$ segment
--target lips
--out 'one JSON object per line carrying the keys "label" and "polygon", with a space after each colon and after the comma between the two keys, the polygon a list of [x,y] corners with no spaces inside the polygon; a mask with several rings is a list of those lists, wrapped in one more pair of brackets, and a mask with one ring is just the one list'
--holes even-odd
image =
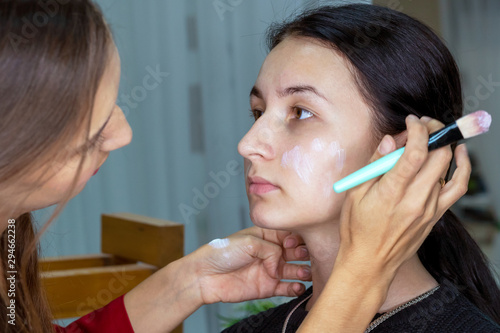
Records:
{"label": "lips", "polygon": [[274,191],[279,189],[279,187],[273,184],[267,180],[261,177],[255,176],[253,177],[248,177],[248,184],[249,182],[248,193],[250,194],[254,194],[261,195],[269,192]]}
{"label": "lips", "polygon": [[94,172],[92,176],[95,176],[98,172],[102,166],[106,161],[108,156],[109,156],[109,153],[107,153],[100,164],[98,164],[98,167]]}

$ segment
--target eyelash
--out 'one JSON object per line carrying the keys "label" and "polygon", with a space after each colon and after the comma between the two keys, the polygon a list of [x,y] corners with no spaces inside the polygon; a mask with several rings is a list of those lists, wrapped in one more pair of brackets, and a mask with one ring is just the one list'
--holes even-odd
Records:
{"label": "eyelash", "polygon": [[100,133],[97,139],[90,145],[89,150],[92,150],[96,148],[97,147],[101,146],[103,143],[105,138],[104,137],[102,133]]}
{"label": "eyelash", "polygon": [[[253,109],[249,110],[250,114],[251,119],[252,117],[256,121],[261,117],[264,112],[259,110],[251,110]],[[303,119],[295,118],[297,120],[304,120],[309,118],[314,117],[314,114],[310,111],[306,109],[301,107],[295,106],[296,107],[291,107],[291,111],[294,112],[298,110],[304,111],[310,114],[311,114],[311,116]]]}
{"label": "eyelash", "polygon": [[81,154],[85,154],[90,152],[92,151],[97,147],[99,147],[103,143],[105,138],[102,133],[100,133],[96,140],[93,142],[85,146],[80,152]]}
{"label": "eyelash", "polygon": [[[252,119],[253,117],[256,122],[257,120],[260,116],[261,116],[263,112],[258,110],[254,110],[250,109],[249,112],[250,114],[249,115]],[[258,117],[257,114],[260,113],[260,114]]]}

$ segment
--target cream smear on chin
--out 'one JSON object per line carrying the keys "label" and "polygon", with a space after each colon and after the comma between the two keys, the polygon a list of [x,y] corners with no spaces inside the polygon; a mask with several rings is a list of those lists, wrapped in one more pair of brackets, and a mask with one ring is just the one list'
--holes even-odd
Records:
{"label": "cream smear on chin", "polygon": [[230,242],[229,239],[225,238],[223,239],[215,239],[208,243],[212,248],[218,249],[222,249],[228,247]]}

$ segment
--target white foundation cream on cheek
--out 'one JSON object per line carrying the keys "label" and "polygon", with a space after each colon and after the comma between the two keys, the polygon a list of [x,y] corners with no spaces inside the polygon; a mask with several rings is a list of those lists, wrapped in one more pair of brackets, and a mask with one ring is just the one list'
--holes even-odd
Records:
{"label": "white foundation cream on cheek", "polygon": [[303,153],[300,146],[296,146],[289,151],[285,152],[282,157],[281,164],[282,167],[287,168],[289,167],[293,169],[304,183],[309,184],[310,182],[310,177],[313,171],[313,162],[311,156],[307,153]]}
{"label": "white foundation cream on cheek", "polygon": [[329,148],[330,155],[336,158],[337,169],[340,171],[342,170],[344,165],[346,156],[345,151],[344,149],[340,147],[340,144],[336,141],[334,141],[330,143]]}
{"label": "white foundation cream on cheek", "polygon": [[321,139],[317,138],[315,138],[312,143],[311,145],[313,150],[319,152],[323,151],[325,146],[325,144]]}
{"label": "white foundation cream on cheek", "polygon": [[305,151],[304,147],[298,146],[294,146],[291,150],[287,151],[282,155],[281,164],[282,168],[291,168],[305,184],[310,184],[310,179],[313,174],[315,167],[315,162],[326,155],[333,157],[334,161],[332,170],[325,177],[325,183],[323,191],[325,196],[328,197],[332,194],[333,188],[332,188],[336,175],[340,174],[344,166],[345,160],[345,150],[340,146],[339,142],[335,141],[328,143],[319,138],[315,138],[310,145],[310,153]]}

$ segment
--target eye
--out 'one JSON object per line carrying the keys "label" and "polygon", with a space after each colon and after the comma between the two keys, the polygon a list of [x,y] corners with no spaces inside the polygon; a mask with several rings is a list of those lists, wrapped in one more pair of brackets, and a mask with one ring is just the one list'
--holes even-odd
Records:
{"label": "eye", "polygon": [[90,142],[77,152],[80,154],[87,154],[93,152],[97,147],[101,146],[105,139],[104,135],[101,132],[95,141],[91,142]]}
{"label": "eye", "polygon": [[261,116],[262,116],[263,112],[264,111],[256,110],[250,110],[250,117],[253,117],[256,122]]}
{"label": "eye", "polygon": [[301,120],[309,118],[313,116],[313,115],[311,112],[299,107],[294,107],[293,109],[294,115],[296,119]]}
{"label": "eye", "polygon": [[102,132],[101,132],[96,140],[90,145],[89,150],[90,151],[94,150],[96,148],[101,146],[104,142],[105,138]]}

